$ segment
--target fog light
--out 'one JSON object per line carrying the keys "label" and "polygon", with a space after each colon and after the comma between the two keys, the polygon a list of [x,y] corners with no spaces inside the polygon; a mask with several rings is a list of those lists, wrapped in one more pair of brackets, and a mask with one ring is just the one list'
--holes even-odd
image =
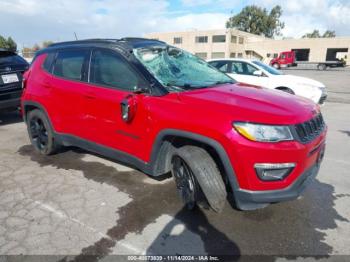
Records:
{"label": "fog light", "polygon": [[293,170],[295,166],[295,163],[258,163],[260,164],[255,164],[254,167],[258,176],[261,180],[267,181],[271,181],[282,180],[290,174]]}

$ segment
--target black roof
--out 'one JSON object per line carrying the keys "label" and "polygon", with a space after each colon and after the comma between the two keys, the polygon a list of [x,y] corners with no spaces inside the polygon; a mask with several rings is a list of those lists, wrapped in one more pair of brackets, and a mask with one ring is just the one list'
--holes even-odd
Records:
{"label": "black roof", "polygon": [[101,46],[114,47],[112,46],[118,47],[127,51],[128,50],[135,48],[143,47],[153,45],[166,45],[166,43],[158,40],[152,39],[141,38],[131,37],[116,39],[89,39],[72,41],[55,43],[50,45],[51,46],[41,51],[56,49],[61,48],[65,48],[74,46],[87,47]]}

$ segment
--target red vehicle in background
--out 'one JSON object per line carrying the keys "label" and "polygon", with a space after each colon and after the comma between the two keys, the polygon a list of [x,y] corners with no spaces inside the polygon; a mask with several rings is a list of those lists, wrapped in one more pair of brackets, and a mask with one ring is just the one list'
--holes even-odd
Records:
{"label": "red vehicle in background", "polygon": [[284,51],[286,52],[281,52],[277,58],[273,58],[270,62],[270,65],[277,69],[281,69],[279,68],[284,67],[296,66],[295,52],[293,51]]}
{"label": "red vehicle in background", "polygon": [[333,52],[329,58],[327,53],[326,61],[312,62],[308,61],[309,53],[309,49],[299,49],[297,50],[285,51],[280,53],[278,57],[274,58],[270,61],[270,65],[277,69],[279,69],[284,67],[288,67],[302,65],[312,66],[316,66],[318,70],[325,70],[332,67],[345,67],[346,65],[345,60],[336,58],[337,51]]}

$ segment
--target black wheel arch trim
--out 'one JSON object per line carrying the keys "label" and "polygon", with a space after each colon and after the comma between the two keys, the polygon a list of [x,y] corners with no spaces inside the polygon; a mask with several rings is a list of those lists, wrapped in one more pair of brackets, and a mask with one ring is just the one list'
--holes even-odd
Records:
{"label": "black wheel arch trim", "polygon": [[215,150],[219,157],[222,163],[226,173],[228,179],[231,186],[233,190],[239,189],[239,185],[232,165],[230,160],[225,150],[221,144],[217,141],[213,139],[199,134],[181,130],[175,129],[165,129],[160,131],[156,138],[155,142],[152,149],[151,158],[151,163],[155,163],[157,159],[158,153],[160,149],[163,142],[167,136],[171,136],[190,139],[198,142],[202,143],[211,147]]}

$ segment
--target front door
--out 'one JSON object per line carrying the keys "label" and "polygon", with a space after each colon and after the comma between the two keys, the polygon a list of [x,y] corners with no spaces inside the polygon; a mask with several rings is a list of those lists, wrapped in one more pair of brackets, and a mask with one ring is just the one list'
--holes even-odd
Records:
{"label": "front door", "polygon": [[[146,94],[135,94],[134,91],[140,86],[146,87],[146,82],[126,59],[114,51],[105,49],[95,49],[92,54],[90,67],[89,82],[90,88],[86,97],[85,104],[86,111],[85,120],[85,136],[88,140],[93,141],[99,144],[125,152],[138,157],[142,159],[142,147],[143,147],[149,131],[148,116],[149,114],[147,105],[151,97]],[[134,110],[132,119],[127,120],[123,119],[122,104],[129,101],[135,105],[129,110]]]}
{"label": "front door", "polygon": [[259,70],[258,68],[250,64],[243,61],[232,61],[231,70],[232,71],[228,74],[232,77],[237,81],[243,83],[259,86],[266,87],[268,86],[268,77],[264,76],[258,76],[254,75],[254,72]]}

